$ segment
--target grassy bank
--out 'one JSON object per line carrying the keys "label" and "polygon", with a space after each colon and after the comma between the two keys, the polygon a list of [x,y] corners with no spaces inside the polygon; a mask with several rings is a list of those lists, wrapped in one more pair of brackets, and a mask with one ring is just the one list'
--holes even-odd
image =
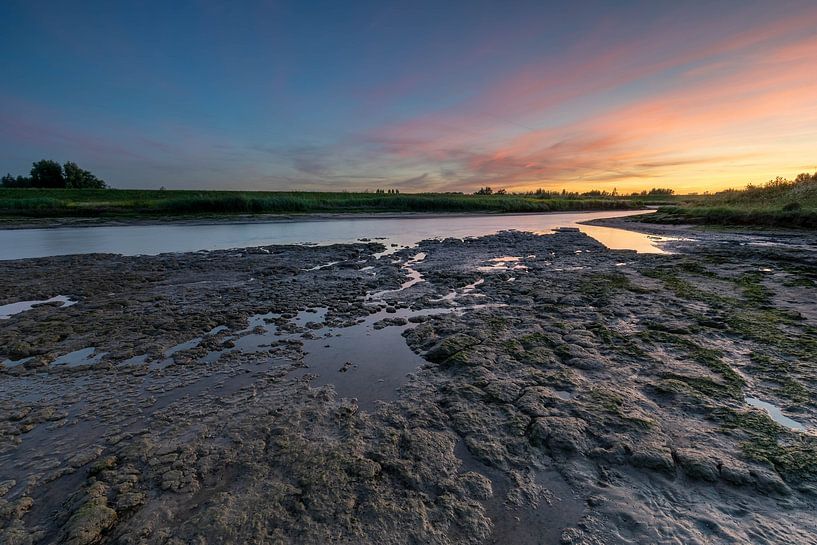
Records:
{"label": "grassy bank", "polygon": [[817,174],[800,174],[795,180],[775,179],[761,186],[748,186],[742,190],[728,190],[692,201],[683,206],[666,206],[659,208],[657,213],[640,219],[645,222],[678,224],[686,223],[722,225],[765,226],[800,228],[817,228]]}
{"label": "grassy bank", "polygon": [[541,198],[517,195],[409,194],[302,192],[258,192],[133,190],[0,189],[0,217],[78,217],[165,216],[296,213],[437,212],[493,212],[498,213],[625,209],[639,208],[643,204],[639,199],[557,197]]}

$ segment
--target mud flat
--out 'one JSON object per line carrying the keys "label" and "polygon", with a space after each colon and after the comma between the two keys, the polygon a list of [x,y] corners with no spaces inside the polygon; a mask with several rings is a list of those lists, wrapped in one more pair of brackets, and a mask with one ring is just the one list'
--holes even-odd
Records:
{"label": "mud flat", "polygon": [[0,262],[0,306],[14,310],[0,325],[0,542],[12,544],[361,543],[391,544],[816,543],[817,537],[817,254],[814,238],[745,239],[745,244],[723,243],[715,232],[671,244],[674,254],[646,255],[608,249],[579,231],[544,235],[510,232],[470,239],[430,240],[385,256],[381,243],[270,247],[148,256],[93,254]]}

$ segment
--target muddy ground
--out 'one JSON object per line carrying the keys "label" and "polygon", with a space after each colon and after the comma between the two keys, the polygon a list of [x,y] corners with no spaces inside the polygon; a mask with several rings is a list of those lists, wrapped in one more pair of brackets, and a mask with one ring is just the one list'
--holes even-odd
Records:
{"label": "muddy ground", "polygon": [[288,246],[153,256],[88,255],[0,262],[0,305],[68,296],[0,318],[0,543],[237,544],[414,544],[817,543],[817,247],[812,237],[724,240],[718,233],[670,243],[671,256],[608,250],[580,232],[562,232],[545,236],[508,232],[478,239],[431,241],[387,255],[374,243],[314,247]]}

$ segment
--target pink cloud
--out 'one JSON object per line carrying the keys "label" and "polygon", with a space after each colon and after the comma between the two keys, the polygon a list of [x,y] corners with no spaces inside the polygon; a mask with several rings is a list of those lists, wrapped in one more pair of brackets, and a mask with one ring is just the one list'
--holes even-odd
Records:
{"label": "pink cloud", "polygon": [[[702,168],[723,169],[750,155],[769,165],[778,165],[781,152],[774,140],[797,131],[809,133],[811,149],[817,147],[817,75],[812,66],[817,54],[817,9],[811,9],[689,47],[682,47],[692,30],[683,24],[669,30],[657,28],[640,39],[588,55],[587,51],[573,51],[561,61],[547,61],[520,69],[518,73],[456,106],[379,128],[369,134],[371,141],[384,143],[382,149],[400,159],[432,164],[441,161],[455,162],[463,173],[456,183],[463,187],[488,183],[519,187],[558,182],[597,180],[624,181],[645,177],[699,176]],[[636,84],[651,91],[628,99],[605,99],[605,92]],[[595,104],[605,104],[594,112],[576,111],[576,100],[593,96]],[[567,115],[573,119],[535,129],[540,120]],[[659,83],[645,88],[645,79],[660,76]],[[713,34],[718,25],[714,22],[701,34]],[[656,55],[648,48],[652,44],[667,53]]]}

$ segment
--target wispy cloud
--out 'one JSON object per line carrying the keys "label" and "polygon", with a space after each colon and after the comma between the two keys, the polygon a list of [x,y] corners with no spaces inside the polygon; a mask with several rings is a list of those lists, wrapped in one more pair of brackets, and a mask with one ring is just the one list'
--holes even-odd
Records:
{"label": "wispy cloud", "polygon": [[[811,9],[782,19],[758,23],[732,35],[713,38],[707,44],[686,46],[683,38],[691,33],[691,28],[655,29],[643,39],[598,51],[582,51],[580,57],[558,60],[554,66],[544,62],[520,69],[516,75],[495,84],[473,98],[443,111],[427,113],[373,130],[369,139],[380,144],[380,150],[402,161],[416,161],[420,167],[444,162],[460,174],[456,184],[464,188],[480,184],[502,185],[513,188],[595,183],[643,185],[645,179],[675,181],[682,179],[704,181],[703,168],[722,185],[726,170],[735,183],[744,172],[734,164],[747,156],[765,160],[766,169],[794,168],[785,162],[794,152],[805,153],[817,145],[817,73],[812,69],[817,50],[817,11]],[[650,51],[650,44],[669,53],[657,56]],[[786,135],[801,135],[803,142],[792,142]],[[781,146],[789,150],[781,156]]]}

